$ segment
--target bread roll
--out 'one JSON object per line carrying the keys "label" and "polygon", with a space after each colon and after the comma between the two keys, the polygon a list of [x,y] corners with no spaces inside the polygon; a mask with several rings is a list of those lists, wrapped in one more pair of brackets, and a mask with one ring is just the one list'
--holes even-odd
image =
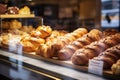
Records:
{"label": "bread roll", "polygon": [[100,60],[104,62],[104,68],[110,68],[119,58],[120,60],[120,48],[118,48],[120,45],[120,44],[117,45],[107,49],[103,52],[98,55],[100,56],[93,58],[96,60]]}
{"label": "bread roll", "polygon": [[20,29],[22,27],[22,23],[16,20],[12,20],[10,23],[9,27],[11,28],[9,29]]}
{"label": "bread roll", "polygon": [[5,4],[1,4],[0,2],[0,14],[5,14],[7,10],[7,5]]}
{"label": "bread roll", "polygon": [[[91,53],[94,54],[90,57],[91,56],[85,56],[89,59],[88,60],[93,58],[93,57],[97,56],[102,52],[106,50],[106,49],[116,45],[119,43],[119,40],[119,38],[116,37],[118,36],[115,35],[111,35],[113,36],[109,36],[102,39],[98,41],[94,42],[87,46],[82,49],[89,49],[88,48],[93,50],[95,52]],[[115,57],[113,58],[117,59],[117,56],[114,56],[119,54],[112,55],[114,54],[108,55],[107,53],[107,56],[100,56],[99,58],[95,58],[98,60],[100,58],[101,61],[102,59],[105,63],[104,66],[105,64],[104,68],[108,67],[112,65],[112,63],[113,63],[116,61],[111,57]],[[73,64],[77,64],[76,63],[80,65],[86,64],[88,63],[80,63],[82,64],[77,63],[78,61],[82,62],[80,61],[81,59],[77,57],[81,56],[78,54],[86,54],[85,50],[83,51],[85,52],[80,53],[76,51],[72,57],[72,60]],[[118,39],[117,42],[117,40],[114,39]],[[120,51],[115,51],[118,52]],[[88,54],[90,54],[89,52]]]}
{"label": "bread roll", "polygon": [[113,35],[119,32],[115,29],[105,29],[103,32],[104,35],[107,36]]}
{"label": "bread roll", "polygon": [[[64,47],[66,45],[72,42],[77,39],[77,38],[82,36],[88,32],[87,29],[83,28],[80,28],[70,33],[68,33],[63,36],[56,37],[58,38],[54,40],[54,38],[52,43],[51,41],[51,45],[47,47],[48,50],[50,46],[51,48],[50,49],[50,53],[53,54],[49,57],[53,57],[58,56],[58,51]],[[47,42],[48,45],[50,42]],[[45,54],[44,52],[43,54]],[[40,49],[40,48],[39,47],[39,49]],[[39,51],[39,50],[38,49],[38,51]]]}
{"label": "bread roll", "polygon": [[8,7],[7,14],[19,14],[19,8],[15,6],[16,7]]}
{"label": "bread roll", "polygon": [[[70,59],[72,55],[74,54],[74,53],[78,49],[83,47],[93,42],[93,41],[99,40],[100,38],[102,38],[102,32],[96,29],[91,30],[90,32],[82,36],[81,38],[79,38],[70,44],[71,44],[63,47],[58,53],[58,57],[59,57],[59,59],[61,59],[61,60],[67,60],[67,59]],[[71,48],[69,46],[74,46],[72,47],[73,51],[70,52],[69,54],[68,50],[71,50]],[[74,50],[75,47],[76,49]],[[95,34],[93,35],[93,33]],[[97,46],[96,47],[97,47]],[[76,47],[77,47],[77,48]],[[65,49],[65,50],[64,49]],[[65,55],[65,56],[64,56]],[[67,56],[68,55],[68,56]]]}
{"label": "bread roll", "polygon": [[[63,48],[65,49],[60,50],[58,54],[59,58],[62,60],[68,59],[68,58],[72,56],[74,52],[78,49],[78,47],[73,45],[67,45],[67,46]],[[65,51],[64,52],[64,50],[65,50]]]}
{"label": "bread roll", "polygon": [[[84,64],[88,62],[88,58],[87,58],[86,54],[83,54],[84,50],[85,49],[80,49],[75,52],[77,53],[72,55],[74,55],[74,58],[71,58],[72,62],[77,65],[82,64],[80,65],[85,65],[87,64]],[[78,57],[78,55],[79,55],[79,56]]]}

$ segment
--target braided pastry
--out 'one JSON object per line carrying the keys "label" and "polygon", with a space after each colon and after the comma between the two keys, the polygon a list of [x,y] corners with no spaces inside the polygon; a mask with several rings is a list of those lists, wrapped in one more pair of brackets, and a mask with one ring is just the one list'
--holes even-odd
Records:
{"label": "braided pastry", "polygon": [[[71,59],[73,63],[74,64],[83,65],[88,64],[88,61],[84,62],[81,62],[85,59],[84,58],[80,58],[82,54],[83,55],[84,54],[88,59],[86,60],[92,59],[92,58],[97,56],[102,52],[106,50],[108,48],[112,47],[116,45],[120,42],[120,39],[118,35],[120,35],[120,34],[114,34],[116,35],[109,36],[102,39],[98,41],[94,42],[89,45],[83,48],[86,49],[82,52],[83,53],[79,52],[79,49],[74,53]],[[108,66],[111,66],[112,63],[114,63],[113,60],[110,59],[112,58],[102,58],[106,56],[103,56],[99,58],[108,59],[105,61],[111,61],[110,65],[109,63]],[[93,52],[91,52],[92,49]],[[85,51],[88,50],[87,52]],[[90,56],[91,55],[93,56]]]}
{"label": "braided pastry", "polygon": [[[47,48],[45,49],[49,49],[49,47],[51,47],[50,48],[49,53],[52,55],[48,56],[46,56],[50,58],[51,58],[55,56],[58,56],[58,51],[67,44],[71,43],[72,42],[78,38],[82,36],[88,32],[87,29],[83,28],[78,28],[78,29],[70,33],[68,33],[63,36],[56,37],[58,38],[52,41],[54,42],[50,42],[50,45],[48,43],[47,41],[47,45],[49,45]],[[47,57],[43,55],[41,54],[46,54],[46,52],[39,53],[41,52],[38,52],[43,50],[38,50],[37,54],[39,54],[43,56],[43,57]],[[40,49],[42,48],[37,48]],[[41,45],[41,47],[42,47],[42,46]]]}
{"label": "braided pastry", "polygon": [[102,38],[103,36],[102,37],[102,32],[96,29],[95,29],[91,30],[91,31],[80,38],[79,38],[70,44],[65,46],[59,51],[58,55],[59,59],[64,60],[70,59],[71,57],[77,49],[79,49],[93,42],[94,41],[96,41]]}
{"label": "braided pastry", "polygon": [[100,60],[104,62],[104,68],[110,68],[112,65],[113,64],[119,59],[120,59],[120,44],[119,44],[115,46],[114,46],[110,48],[109,48],[103,52],[98,55],[100,56],[93,58],[96,60]]}

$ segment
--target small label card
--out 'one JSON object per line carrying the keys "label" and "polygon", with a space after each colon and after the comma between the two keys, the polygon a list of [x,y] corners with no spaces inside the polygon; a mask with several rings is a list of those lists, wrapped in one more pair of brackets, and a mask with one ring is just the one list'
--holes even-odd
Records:
{"label": "small label card", "polygon": [[9,42],[9,51],[15,51],[16,49],[16,44],[14,40],[10,39]]}
{"label": "small label card", "polygon": [[16,44],[16,52],[21,55],[23,52],[23,46],[20,44]]}
{"label": "small label card", "polygon": [[103,73],[103,61],[99,61],[91,59],[90,58],[88,68],[88,72],[100,75],[104,74]]}

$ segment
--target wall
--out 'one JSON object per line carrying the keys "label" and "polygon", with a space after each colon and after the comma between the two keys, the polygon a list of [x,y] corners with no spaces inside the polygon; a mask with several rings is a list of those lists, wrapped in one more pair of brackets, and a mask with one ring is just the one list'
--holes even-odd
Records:
{"label": "wall", "polygon": [[101,1],[99,0],[81,0],[80,4],[80,8],[79,12],[80,20],[89,20],[87,19],[92,20],[93,19],[94,20],[95,28],[100,28],[101,24],[100,25],[101,18],[100,20],[101,16]]}

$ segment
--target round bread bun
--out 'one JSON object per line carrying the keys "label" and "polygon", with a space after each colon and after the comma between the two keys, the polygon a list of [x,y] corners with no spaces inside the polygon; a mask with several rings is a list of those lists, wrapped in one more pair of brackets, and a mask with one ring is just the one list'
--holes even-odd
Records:
{"label": "round bread bun", "polygon": [[[80,65],[86,65],[87,62],[88,64],[88,59],[86,55],[87,54],[81,53],[78,52],[80,51],[76,51],[72,57],[71,58],[73,64]],[[78,56],[78,54],[79,54],[79,55]]]}
{"label": "round bread bun", "polygon": [[58,55],[59,59],[64,60],[70,59],[71,57],[78,48],[76,46],[72,45],[68,45],[64,46],[59,52]]}

